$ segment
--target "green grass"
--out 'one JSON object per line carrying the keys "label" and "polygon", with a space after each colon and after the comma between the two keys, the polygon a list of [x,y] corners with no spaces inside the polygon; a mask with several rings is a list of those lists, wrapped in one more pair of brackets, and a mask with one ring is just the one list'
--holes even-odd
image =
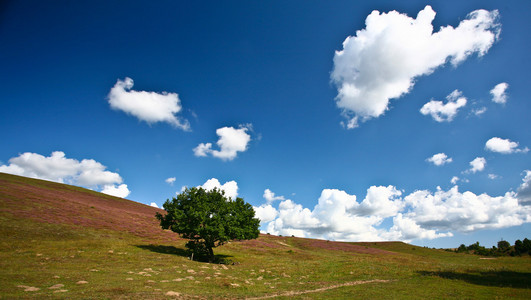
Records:
{"label": "green grass", "polygon": [[[238,299],[276,295],[278,299],[302,298],[307,299],[444,299],[448,298],[481,299],[531,299],[531,257],[505,257],[486,260],[474,255],[460,254],[414,246],[403,243],[317,243],[312,240],[264,235],[255,241],[234,242],[215,249],[216,254],[236,264],[219,265],[189,261],[184,248],[185,240],[168,240],[168,232],[160,231],[161,237],[139,230],[126,231],[67,223],[50,223],[47,218],[20,218],[6,199],[8,193],[0,193],[0,299],[32,298],[37,299],[57,298],[78,299],[164,299],[169,291],[178,292],[182,298],[234,298]],[[44,211],[56,204],[32,196],[30,201],[40,201]],[[60,190],[61,186],[39,182],[41,188]],[[17,195],[21,207],[31,205],[23,195]],[[388,281],[353,285],[347,283],[383,279]],[[157,226],[143,222],[136,224],[134,219],[128,219],[135,226]],[[19,185],[33,185],[33,180],[15,181]],[[37,291],[27,291],[20,286],[39,288]],[[84,190],[75,188],[74,193],[88,193]],[[48,288],[58,284],[64,285],[56,289]],[[88,213],[80,210],[78,216]],[[359,248],[344,247],[353,245]]]}

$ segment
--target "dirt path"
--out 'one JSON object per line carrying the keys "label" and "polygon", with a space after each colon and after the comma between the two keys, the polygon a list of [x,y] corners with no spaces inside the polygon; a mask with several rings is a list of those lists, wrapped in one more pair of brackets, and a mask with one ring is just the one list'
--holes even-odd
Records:
{"label": "dirt path", "polygon": [[266,299],[270,298],[295,296],[304,294],[313,293],[323,292],[324,291],[341,287],[358,285],[372,283],[383,283],[391,281],[389,280],[367,280],[365,281],[356,281],[339,284],[320,288],[312,290],[298,291],[291,291],[282,293],[272,294],[260,297],[246,298],[248,300]]}

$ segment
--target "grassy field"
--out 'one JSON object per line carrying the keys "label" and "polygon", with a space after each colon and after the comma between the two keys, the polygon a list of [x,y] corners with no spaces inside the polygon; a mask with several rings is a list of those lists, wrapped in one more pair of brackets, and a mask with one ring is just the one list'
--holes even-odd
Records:
{"label": "grassy field", "polygon": [[346,299],[396,299],[471,298],[475,299],[512,298],[531,299],[531,257],[507,257],[486,260],[474,255],[459,254],[413,246],[398,242],[372,243],[343,243],[288,237],[262,235],[256,240],[231,243],[215,249],[215,253],[234,264],[219,265],[189,261],[184,248],[184,241],[171,232],[161,230],[155,218],[156,208],[74,187],[0,173],[0,299],[32,298],[36,299],[57,298],[80,299],[156,299],[173,298],[216,299],[220,298],[279,299],[307,298]]}

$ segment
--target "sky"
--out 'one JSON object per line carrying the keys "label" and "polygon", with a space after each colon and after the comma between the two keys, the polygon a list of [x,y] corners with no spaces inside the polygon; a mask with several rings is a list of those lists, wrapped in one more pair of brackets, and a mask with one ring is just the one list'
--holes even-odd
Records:
{"label": "sky", "polygon": [[529,36],[531,1],[80,1],[3,1],[0,5],[0,171],[81,186],[158,207],[187,187],[222,188],[228,197],[240,197],[253,205],[264,233],[342,241],[371,241],[398,240],[429,247],[453,247],[477,242],[490,248],[502,239],[511,242],[531,236],[531,140],[529,56],[531,45]]}

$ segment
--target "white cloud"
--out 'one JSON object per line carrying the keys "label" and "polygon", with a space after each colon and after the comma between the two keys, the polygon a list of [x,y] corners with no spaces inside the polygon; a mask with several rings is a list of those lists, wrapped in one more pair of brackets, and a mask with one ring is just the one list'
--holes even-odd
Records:
{"label": "white cloud", "polygon": [[440,166],[453,161],[451,157],[450,159],[445,153],[438,153],[427,159],[425,160],[432,163],[437,166]]}
{"label": "white cloud", "polygon": [[455,90],[445,98],[449,101],[445,104],[441,101],[432,100],[424,105],[419,111],[424,115],[431,115],[434,120],[438,122],[451,122],[454,118],[460,108],[465,106],[467,102],[467,98],[463,97],[461,91]]}
{"label": "white cloud", "polygon": [[238,186],[236,181],[229,181],[225,183],[222,186],[218,179],[214,178],[210,178],[212,179],[207,180],[201,187],[206,190],[209,191],[214,189],[215,188],[219,189],[225,192],[225,196],[229,198],[234,199],[238,196]]}
{"label": "white cloud", "polygon": [[410,92],[417,77],[430,74],[437,68],[449,62],[455,67],[469,56],[476,53],[480,56],[484,55],[498,38],[501,27],[498,22],[498,11],[477,10],[472,12],[455,28],[451,26],[442,27],[434,33],[432,22],[435,17],[435,13],[430,6],[426,6],[414,19],[394,11],[387,13],[372,12],[365,20],[366,28],[357,31],[355,36],[348,36],[343,43],[343,49],[334,53],[334,68],[330,77],[337,87],[336,104],[349,119],[347,127],[354,128],[358,126],[358,122],[381,116],[389,107],[389,101]]}
{"label": "white cloud", "polygon": [[375,228],[387,217],[395,215],[403,206],[401,201],[398,197],[401,193],[392,186],[384,187],[374,186],[368,189],[366,198],[359,204],[356,200],[356,196],[337,189],[327,189],[323,190],[316,206],[311,210],[288,199],[283,201],[279,205],[277,218],[270,222],[267,227],[267,232],[275,234],[290,235],[337,240],[372,240],[384,240],[383,231]]}
{"label": "white cloud", "polygon": [[458,187],[455,186],[448,191],[444,191],[439,189],[434,193],[424,190],[415,192],[405,197],[406,204],[411,207],[410,211],[403,215],[407,217],[423,228],[441,231],[450,231],[469,232],[484,229],[494,229],[515,226],[531,221],[531,210],[519,205],[514,193],[508,191],[504,196],[492,197],[486,194],[477,195],[469,191],[462,193],[458,192]]}
{"label": "white cloud", "polygon": [[504,154],[508,154],[522,152],[528,152],[529,150],[527,147],[523,149],[519,149],[517,148],[519,144],[508,139],[504,139],[497,137],[493,137],[486,142],[485,147],[487,150]]}
{"label": "white cloud", "polygon": [[55,151],[48,157],[35,153],[27,152],[14,157],[9,160],[9,165],[0,165],[0,172],[8,173],[28,177],[35,178],[64,183],[89,187],[103,186],[103,192],[108,191],[109,193],[114,192],[120,197],[125,197],[130,193],[126,185],[122,184],[117,188],[113,186],[116,184],[121,184],[123,180],[118,173],[107,171],[105,166],[98,162],[92,159],[83,159],[81,162],[75,159],[67,158],[64,152],[60,151]]}
{"label": "white cloud", "polygon": [[503,82],[498,84],[489,92],[492,96],[492,101],[496,103],[505,104],[507,100],[507,96],[506,91],[509,85],[507,83]]}
{"label": "white cloud", "polygon": [[253,207],[255,211],[255,215],[259,220],[260,218],[260,224],[263,225],[268,223],[274,220],[278,215],[278,211],[270,204],[263,204],[257,207]]}
{"label": "white cloud", "polygon": [[101,193],[107,194],[113,196],[123,198],[127,197],[130,193],[130,192],[126,184],[121,184],[117,186],[115,185],[105,185],[102,190]]}
{"label": "white cloud", "polygon": [[531,171],[529,170],[525,170],[524,173],[525,173],[525,177],[523,178],[523,182],[519,187],[517,191],[517,197],[519,200],[519,202],[525,205],[531,205]]}
{"label": "white cloud", "polygon": [[[356,196],[337,189],[324,189],[312,211],[288,199],[281,201],[276,210],[270,202],[254,208],[262,220],[262,228],[267,228],[267,233],[336,240],[361,241],[399,240],[408,242],[417,239],[432,239],[453,236],[454,232],[470,232],[485,229],[505,228],[531,222],[531,205],[520,205],[519,201],[525,204],[531,203],[531,171],[526,171],[523,183],[518,190],[518,194],[509,191],[502,196],[495,197],[485,194],[477,195],[468,191],[461,193],[456,185],[446,192],[439,187],[434,193],[428,190],[417,190],[402,198],[402,193],[393,186],[370,186],[364,201],[358,202]],[[384,220],[392,221],[392,226],[386,229],[380,226]]]}
{"label": "white cloud", "polygon": [[478,172],[483,171],[486,165],[486,159],[482,157],[477,157],[469,163],[471,167],[468,171],[469,172],[474,173]]}
{"label": "white cloud", "polygon": [[408,242],[415,239],[432,239],[444,237],[450,237],[454,234],[450,232],[440,233],[433,229],[428,229],[424,228],[417,224],[414,220],[399,213],[398,215],[393,218],[393,225],[388,232],[383,235],[389,240],[398,240]]}
{"label": "white cloud", "polygon": [[212,149],[212,144],[210,143],[200,143],[197,147],[193,149],[194,153],[194,155],[200,157],[204,157],[208,156],[208,153],[212,152],[211,147]]}
{"label": "white cloud", "polygon": [[403,204],[399,196],[401,196],[401,192],[397,190],[394,186],[371,186],[367,191],[366,197],[359,206],[351,209],[351,212],[357,215],[366,216],[377,216],[383,218],[394,216],[403,208]]}
{"label": "white cloud", "polygon": [[164,181],[167,183],[171,185],[173,185],[173,184],[176,180],[176,178],[175,177],[172,177],[168,178]]}
{"label": "white cloud", "polygon": [[252,131],[252,127],[251,123],[246,125],[242,125],[237,129],[233,127],[225,127],[217,129],[216,133],[219,137],[217,144],[220,150],[212,150],[212,143],[202,143],[193,149],[195,156],[207,156],[210,154],[215,157],[225,160],[232,160],[237,157],[238,152],[245,152],[252,137],[246,131]]}
{"label": "white cloud", "polygon": [[458,178],[460,177],[454,176],[452,177],[450,182],[455,185],[460,179]]}
{"label": "white cloud", "polygon": [[263,198],[269,203],[270,203],[276,200],[285,200],[285,197],[283,196],[275,196],[275,193],[268,189],[264,190]]}
{"label": "white cloud", "polygon": [[156,208],[160,208],[155,202],[151,202],[150,205],[151,206]]}
{"label": "white cloud", "polygon": [[137,91],[131,90],[134,84],[131,78],[126,77],[123,81],[118,79],[116,83],[111,89],[108,95],[108,100],[111,108],[123,111],[147,123],[166,122],[176,127],[187,131],[191,129],[188,121],[177,116],[182,109],[178,94],[164,92],[160,93],[143,91]]}

